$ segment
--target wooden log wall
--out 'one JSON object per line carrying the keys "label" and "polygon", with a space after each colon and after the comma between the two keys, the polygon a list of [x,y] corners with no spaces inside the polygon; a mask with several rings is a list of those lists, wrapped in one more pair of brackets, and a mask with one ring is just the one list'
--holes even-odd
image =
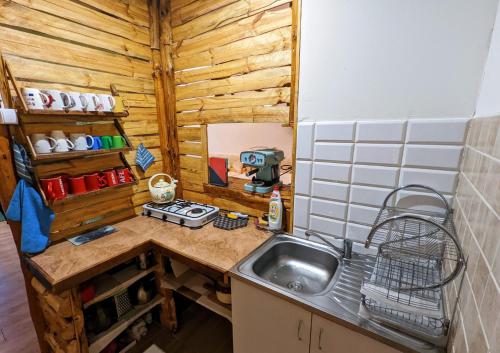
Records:
{"label": "wooden log wall", "polygon": [[[213,204],[226,209],[237,209],[252,215],[260,215],[268,209],[268,199],[257,195],[246,195],[241,192],[214,187],[207,185],[207,145],[206,124],[219,123],[248,123],[271,122],[287,124],[294,120],[290,113],[292,71],[292,51],[294,44],[292,33],[292,0],[171,0],[172,55],[175,73],[176,119],[179,147],[180,176],[185,198]],[[285,192],[285,200],[290,196]]]}
{"label": "wooden log wall", "polygon": [[[0,45],[21,87],[51,88],[84,92],[109,93],[109,85],[113,82],[128,104],[130,115],[122,120],[123,128],[136,148],[141,142],[155,155],[156,161],[144,174],[135,164],[135,151],[127,152],[126,157],[140,181],[134,188],[80,200],[74,203],[68,202],[55,207],[56,219],[53,236],[54,240],[79,232],[84,224],[89,228],[116,222],[141,211],[141,205],[149,200],[146,178],[163,170],[163,157],[160,147],[157,101],[155,94],[154,72],[150,35],[150,18],[147,0],[8,0],[0,0]],[[77,172],[83,166],[80,159],[48,165],[45,171],[47,175],[53,171],[72,170]],[[105,162],[99,157],[91,163],[97,168]]]}

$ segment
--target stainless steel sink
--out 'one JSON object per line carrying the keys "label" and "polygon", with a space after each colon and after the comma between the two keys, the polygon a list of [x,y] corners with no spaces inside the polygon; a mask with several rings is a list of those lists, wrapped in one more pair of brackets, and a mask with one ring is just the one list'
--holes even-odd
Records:
{"label": "stainless steel sink", "polygon": [[299,238],[282,235],[277,235],[254,252],[238,267],[239,271],[269,285],[273,285],[299,296],[312,296],[321,294],[331,288],[337,278],[336,274],[341,266],[340,255],[334,250],[329,247]]}
{"label": "stainless steel sink", "polygon": [[310,245],[287,241],[278,243],[266,250],[253,264],[253,270],[255,274],[263,279],[289,290],[306,294],[316,294],[325,290],[331,282],[339,265],[339,261],[332,253],[311,247]]}

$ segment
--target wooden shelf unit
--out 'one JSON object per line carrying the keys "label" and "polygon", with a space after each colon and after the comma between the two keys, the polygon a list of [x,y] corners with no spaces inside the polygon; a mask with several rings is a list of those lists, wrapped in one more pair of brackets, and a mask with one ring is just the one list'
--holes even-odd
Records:
{"label": "wooden shelf unit", "polygon": [[164,298],[160,295],[155,296],[149,303],[142,305],[135,306],[131,311],[126,314],[117,322],[113,325],[107,330],[101,333],[92,339],[92,341],[89,337],[89,342],[88,353],[98,353],[107,346],[110,342],[124,331],[136,320],[164,301]]}
{"label": "wooden shelf unit", "polygon": [[119,117],[126,117],[129,115],[128,111],[120,112],[107,112],[97,111],[93,112],[85,111],[62,111],[42,110],[38,110],[30,109],[26,112],[21,112],[20,115],[21,117],[32,116],[46,116],[69,117],[90,117],[109,118],[113,119]]}
{"label": "wooden shelf unit", "polygon": [[203,275],[193,270],[189,270],[176,278],[173,274],[166,274],[161,281],[161,287],[168,289],[173,290],[191,300],[225,318],[230,321],[232,320],[231,305],[225,304],[219,301],[216,297],[215,289],[213,285],[214,281]]}
{"label": "wooden shelf unit", "polygon": [[96,294],[94,298],[82,305],[85,309],[96,303],[100,302],[120,292],[129,287],[142,278],[155,271],[159,270],[159,265],[155,265],[145,270],[138,269],[134,263],[113,274],[104,274],[100,275],[93,280],[96,286]]}

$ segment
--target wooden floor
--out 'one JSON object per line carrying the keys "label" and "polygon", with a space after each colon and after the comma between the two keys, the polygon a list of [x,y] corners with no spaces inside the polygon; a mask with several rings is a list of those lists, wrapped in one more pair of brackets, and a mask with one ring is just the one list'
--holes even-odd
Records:
{"label": "wooden floor", "polygon": [[26,294],[23,277],[20,267],[19,260],[9,227],[6,222],[0,222],[0,353],[39,353],[38,343],[32,322],[30,317]]}

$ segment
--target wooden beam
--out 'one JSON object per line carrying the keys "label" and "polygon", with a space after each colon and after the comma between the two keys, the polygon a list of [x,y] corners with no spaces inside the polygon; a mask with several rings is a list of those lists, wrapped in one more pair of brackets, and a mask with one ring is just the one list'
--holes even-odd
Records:
{"label": "wooden beam", "polygon": [[[162,70],[163,86],[165,94],[166,116],[167,139],[168,143],[167,149],[168,153],[168,159],[170,163],[169,174],[176,179],[180,179],[179,147],[178,143],[176,115],[176,103],[175,80],[175,74],[173,60],[173,45],[171,21],[171,5],[170,0],[159,0],[160,35],[160,54]],[[182,187],[178,185],[177,194],[180,198],[182,195]]]}

